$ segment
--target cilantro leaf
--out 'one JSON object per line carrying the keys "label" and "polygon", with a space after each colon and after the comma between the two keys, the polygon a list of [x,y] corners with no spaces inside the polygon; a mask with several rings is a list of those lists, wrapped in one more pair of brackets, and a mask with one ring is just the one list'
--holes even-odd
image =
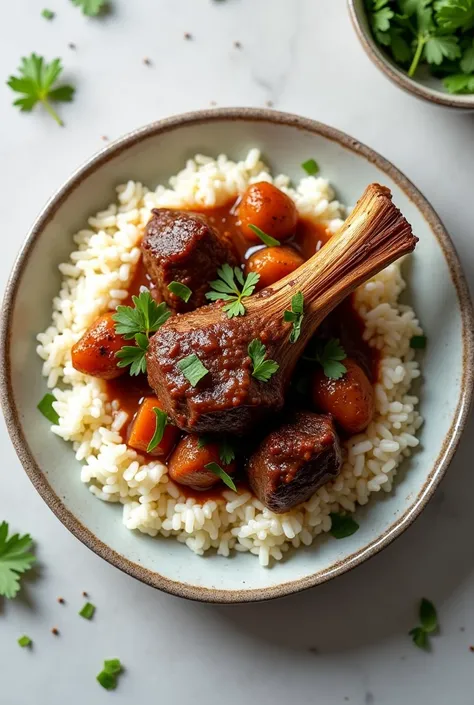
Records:
{"label": "cilantro leaf", "polygon": [[334,513],[330,513],[331,523],[331,528],[330,532],[333,537],[337,539],[342,539],[351,536],[360,529],[358,524],[351,516]]}
{"label": "cilantro leaf", "polygon": [[107,0],[72,0],[73,4],[81,8],[84,15],[89,16],[97,16],[105,9],[107,4]]}
{"label": "cilantro leaf", "polygon": [[155,431],[153,436],[148,445],[147,449],[147,453],[151,453],[161,442],[163,438],[166,427],[168,423],[168,416],[166,412],[157,407],[153,407],[153,411],[156,417],[156,422]]}
{"label": "cilantro leaf", "polygon": [[332,338],[326,341],[318,341],[318,343],[314,357],[308,356],[303,357],[308,361],[317,362],[323,367],[324,374],[331,379],[340,379],[347,371],[346,367],[340,362],[347,357],[345,350],[340,344],[339,339]]}
{"label": "cilantro leaf", "polygon": [[167,287],[169,291],[180,298],[186,303],[188,302],[192,294],[192,290],[188,287],[180,282],[176,281],[172,281]]}
{"label": "cilantro leaf", "polygon": [[301,165],[308,175],[313,176],[317,174],[320,170],[318,163],[312,158],[310,158]]}
{"label": "cilantro leaf", "polygon": [[130,366],[130,374],[133,376],[146,372],[146,354],[149,344],[149,340],[147,336],[141,333],[136,333],[135,338],[136,346],[124,346],[115,354],[119,361],[116,365],[120,368]]}
{"label": "cilantro leaf", "polygon": [[466,74],[470,74],[470,73],[474,72],[474,40],[472,45],[465,50],[463,54],[462,58],[460,62],[460,67],[462,71]]}
{"label": "cilantro leaf", "polygon": [[390,28],[390,22],[393,17],[395,13],[388,7],[383,7],[382,9],[375,11],[372,15],[372,26],[375,31],[383,32],[387,32]]}
{"label": "cilantro leaf", "polygon": [[243,298],[252,295],[256,285],[260,278],[259,274],[252,272],[244,279],[242,272],[238,267],[233,268],[227,263],[217,270],[217,273],[220,278],[209,283],[213,291],[206,292],[206,298],[211,301],[221,300],[229,302],[223,308],[229,318],[245,314],[246,309],[242,302]]}
{"label": "cilantro leaf", "polygon": [[53,424],[56,425],[59,423],[59,416],[53,407],[53,403],[57,400],[56,399],[53,394],[47,392],[37,405],[37,409],[41,412],[43,416]]}
{"label": "cilantro leaf", "polygon": [[278,240],[267,234],[257,226],[249,223],[248,228],[254,232],[265,245],[269,247],[275,246],[279,246],[282,244]]}
{"label": "cilantro leaf", "polygon": [[234,482],[228,473],[225,472],[216,462],[211,462],[203,466],[208,470],[214,474],[221,479],[224,483],[228,487],[235,492],[238,492]]}
{"label": "cilantro leaf", "polygon": [[290,343],[295,343],[300,336],[301,332],[302,323],[304,315],[304,298],[302,292],[298,291],[291,299],[291,310],[285,310],[283,315],[284,321],[293,323],[292,330],[289,339]]}
{"label": "cilantro leaf", "polygon": [[456,74],[446,77],[443,81],[444,85],[450,94],[469,94],[474,93],[474,73],[470,74]]}
{"label": "cilantro leaf", "polygon": [[22,57],[19,72],[20,76],[10,76],[6,84],[15,92],[22,95],[12,103],[24,112],[30,112],[38,103],[42,104],[47,111],[60,126],[64,124],[52,106],[50,101],[65,102],[72,101],[75,90],[72,86],[68,85],[53,88],[63,69],[60,58],[54,59],[50,64],[46,63],[44,58],[33,53],[28,57]]}
{"label": "cilantro leaf", "polygon": [[421,625],[425,632],[430,633],[435,632],[438,628],[438,621],[436,609],[431,601],[430,601],[423,597],[420,604],[419,613]]}
{"label": "cilantro leaf", "polygon": [[88,602],[86,602],[81,610],[80,609],[79,615],[88,620],[91,620],[95,612],[96,608],[92,603]]}
{"label": "cilantro leaf", "polygon": [[193,353],[180,360],[177,364],[178,367],[184,376],[190,383],[194,387],[196,387],[200,380],[209,372],[199,359],[197,355]]}
{"label": "cilantro leaf", "polygon": [[428,636],[424,629],[421,627],[414,627],[409,633],[415,645],[419,648],[423,649],[427,649],[429,645],[429,641]]}
{"label": "cilantro leaf", "polygon": [[458,42],[458,38],[452,34],[448,36],[432,36],[427,39],[425,46],[425,57],[429,64],[441,65],[445,57],[450,60],[458,59],[461,55],[461,51]]}
{"label": "cilantro leaf", "polygon": [[248,352],[253,364],[252,376],[258,380],[266,383],[279,369],[279,364],[273,360],[265,360],[266,348],[264,344],[257,338],[254,338],[248,346]]}
{"label": "cilantro leaf", "polygon": [[442,30],[452,32],[459,29],[466,31],[474,27],[474,0],[438,0],[435,4],[436,18],[438,25]]}
{"label": "cilantro leaf", "polygon": [[20,576],[31,567],[36,560],[35,556],[29,551],[32,545],[32,540],[29,534],[21,536],[18,533],[8,537],[9,524],[4,521],[0,525],[0,595],[10,599],[15,597],[20,588]]}

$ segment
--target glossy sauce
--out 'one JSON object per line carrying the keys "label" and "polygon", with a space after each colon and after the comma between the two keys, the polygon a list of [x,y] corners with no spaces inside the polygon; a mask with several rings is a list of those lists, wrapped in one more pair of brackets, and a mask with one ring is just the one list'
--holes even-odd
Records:
{"label": "glossy sauce", "polygon": [[[338,337],[349,356],[355,358],[367,373],[372,382],[376,381],[378,374],[378,360],[377,351],[369,347],[363,339],[364,325],[362,320],[355,310],[352,297],[348,297],[322,324],[321,331],[324,336]],[[232,245],[242,264],[255,252],[262,248],[258,245],[250,246],[240,230],[237,213],[238,199],[220,207],[195,211],[205,216],[210,224]],[[127,442],[130,427],[139,405],[144,396],[155,395],[148,384],[145,374],[135,377],[124,375],[106,383],[109,400],[116,400],[129,417],[128,421],[121,430],[122,439]],[[326,228],[307,219],[300,218],[293,238],[285,241],[285,246],[291,246],[307,260],[329,240],[331,235]],[[138,295],[142,286],[147,287],[156,301],[160,301],[159,294],[146,272],[141,258],[137,265],[129,290],[129,296],[124,305],[132,305],[132,295]],[[181,485],[180,490],[186,498],[193,498],[203,503],[210,499],[220,499],[226,487],[221,485],[205,490],[200,490]],[[249,489],[247,482],[236,477],[237,489]],[[149,456],[150,461],[158,458]]]}

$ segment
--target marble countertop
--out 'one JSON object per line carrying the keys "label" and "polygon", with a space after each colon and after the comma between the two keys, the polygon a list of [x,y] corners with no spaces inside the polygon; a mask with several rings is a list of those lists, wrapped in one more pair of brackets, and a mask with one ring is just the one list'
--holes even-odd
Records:
{"label": "marble countertop", "polygon": [[[99,559],[69,534],[40,499],[20,466],[3,425],[0,429],[1,473],[0,518],[36,537],[39,568],[18,600],[0,603],[0,701],[2,705],[101,705],[108,702],[134,704],[147,696],[160,703],[190,702],[233,705],[248,701],[282,705],[289,702],[319,705],[399,705],[403,703],[466,705],[473,703],[474,585],[472,530],[474,427],[472,421],[447,477],[421,518],[394,544],[360,568],[312,591],[271,603],[233,606],[200,605],[164,595],[133,580]],[[75,102],[60,108],[66,126],[61,130],[46,114],[21,115],[11,107],[12,94],[4,84],[0,89],[0,179],[2,238],[0,285],[2,289],[27,229],[47,198],[82,161],[103,146],[103,137],[112,139],[140,125],[174,113],[217,105],[273,106],[326,122],[369,144],[402,169],[433,203],[454,239],[471,284],[474,279],[473,171],[474,115],[453,113],[418,101],[390,84],[368,60],[352,30],[344,0],[113,0],[113,13],[101,20],[87,19],[67,0],[48,0],[47,6],[58,13],[51,23],[42,18],[43,0],[18,0],[3,7],[0,28],[0,69],[4,79],[16,69],[20,57],[33,51],[63,58],[66,76],[78,87]],[[416,607],[422,595],[431,598],[438,608],[441,627],[430,654],[415,649],[406,633],[417,623]],[[127,669],[114,695],[101,689],[94,680],[104,658],[120,657]],[[86,590],[98,609],[92,623],[76,616],[83,603]],[[15,640],[25,632],[35,640],[32,652],[20,649]]]}

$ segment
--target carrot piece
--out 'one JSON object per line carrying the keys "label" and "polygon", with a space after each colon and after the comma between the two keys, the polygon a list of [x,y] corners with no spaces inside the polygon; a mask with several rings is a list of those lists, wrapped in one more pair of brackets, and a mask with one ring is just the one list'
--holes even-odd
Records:
{"label": "carrot piece", "polygon": [[168,463],[168,471],[170,476],[176,483],[202,489],[209,488],[220,483],[221,479],[205,467],[209,462],[217,463],[227,474],[232,475],[236,468],[236,463],[224,464],[220,458],[219,444],[210,442],[203,446],[200,442],[200,437],[196,435],[188,435],[181,439],[171,456]]}
{"label": "carrot piece", "polygon": [[[131,426],[127,444],[130,447],[140,452],[146,452],[150,442],[154,435],[156,427],[156,415],[153,408],[162,409],[162,405],[156,397],[146,397],[141,403]],[[157,456],[168,456],[176,442],[179,435],[179,431],[176,426],[167,423],[161,442],[151,451],[150,455]]]}
{"label": "carrot piece", "polygon": [[249,186],[242,198],[238,211],[242,233],[249,242],[260,243],[258,236],[250,229],[249,225],[257,226],[268,235],[280,241],[289,238],[294,232],[298,219],[298,213],[294,202],[282,191],[268,182],[259,182]]}
{"label": "carrot piece", "polygon": [[259,273],[260,277],[256,289],[262,289],[273,284],[285,276],[291,273],[304,263],[303,259],[293,248],[286,246],[275,246],[266,248],[258,251],[249,258],[246,267],[246,273],[254,272]]}
{"label": "carrot piece", "polygon": [[73,347],[71,353],[73,367],[82,373],[108,380],[113,379],[123,374],[127,370],[117,367],[116,353],[125,345],[131,344],[115,332],[115,324],[112,318],[113,311],[100,316],[86,331],[80,339]]}

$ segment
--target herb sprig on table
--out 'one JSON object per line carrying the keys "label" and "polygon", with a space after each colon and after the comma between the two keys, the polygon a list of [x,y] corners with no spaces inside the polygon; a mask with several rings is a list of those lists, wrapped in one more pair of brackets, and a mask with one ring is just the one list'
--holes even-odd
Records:
{"label": "herb sprig on table", "polygon": [[21,575],[31,568],[36,559],[30,551],[33,542],[29,534],[21,536],[18,533],[8,537],[9,527],[7,522],[3,521],[0,525],[0,595],[10,599],[15,597],[19,591]]}
{"label": "herb sprig on table", "polygon": [[391,55],[395,62],[406,70],[409,76],[413,77],[421,64],[427,64],[434,75],[444,79],[444,84],[449,93],[474,93],[474,0],[365,0],[370,23],[374,37],[378,44]]}

